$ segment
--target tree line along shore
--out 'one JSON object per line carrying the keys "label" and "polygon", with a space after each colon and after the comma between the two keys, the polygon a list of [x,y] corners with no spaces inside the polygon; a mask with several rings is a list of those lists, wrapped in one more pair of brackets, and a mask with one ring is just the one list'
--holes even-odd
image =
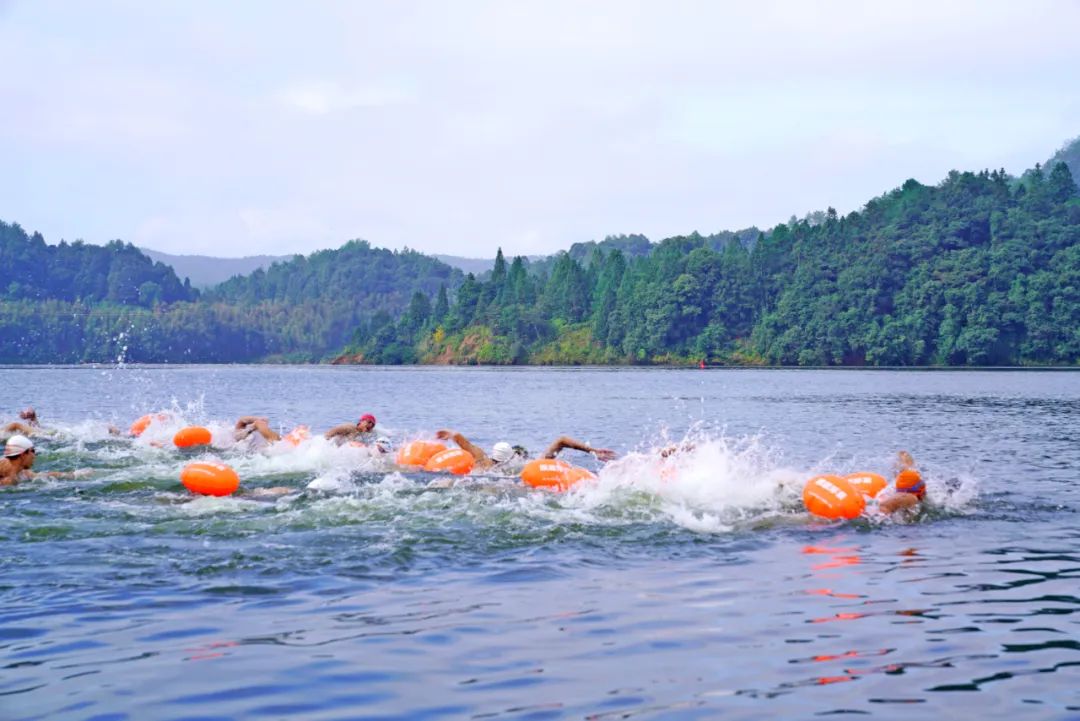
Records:
{"label": "tree line along shore", "polygon": [[911,180],[846,216],[829,209],[769,229],[673,237],[653,244],[641,236],[611,237],[542,259],[504,258],[500,249],[492,270],[477,278],[413,250],[391,251],[353,240],[338,249],[301,256],[200,291],[129,244],[48,243],[15,224],[0,223],[0,338],[0,363],[342,362],[392,364],[698,364],[773,366],[919,366],[1076,365],[1080,360],[1080,192],[1066,162],[1013,177],[1003,171],[953,172],[934,187]]}

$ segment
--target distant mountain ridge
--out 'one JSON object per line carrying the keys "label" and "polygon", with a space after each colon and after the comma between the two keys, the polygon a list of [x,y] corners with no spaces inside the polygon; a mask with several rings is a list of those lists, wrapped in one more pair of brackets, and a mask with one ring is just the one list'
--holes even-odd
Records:
{"label": "distant mountain ridge", "polygon": [[193,287],[203,289],[219,284],[237,275],[248,275],[259,269],[265,269],[276,262],[284,262],[292,259],[294,255],[260,255],[237,258],[224,258],[200,255],[176,255],[145,248],[138,248],[150,259],[172,267],[179,279],[187,278]]}
{"label": "distant mountain ridge", "polygon": [[431,256],[448,265],[458,269],[465,273],[472,273],[478,276],[491,271],[494,265],[494,258],[487,259],[481,258],[471,258],[440,254],[431,254]]}
{"label": "distant mountain ridge", "polygon": [[1049,172],[1057,162],[1062,162],[1067,165],[1074,178],[1080,177],[1080,136],[1063,145],[1046,163],[1042,166],[1045,172]]}

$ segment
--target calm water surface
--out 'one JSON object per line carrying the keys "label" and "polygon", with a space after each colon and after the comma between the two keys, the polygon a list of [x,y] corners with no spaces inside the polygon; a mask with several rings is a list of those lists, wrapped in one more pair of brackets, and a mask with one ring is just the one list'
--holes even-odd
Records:
{"label": "calm water surface", "polygon": [[[803,718],[846,712],[885,718],[1080,718],[1080,447],[1080,374],[1064,372],[888,372],[255,367],[0,368],[4,421],[29,402],[57,433],[42,440],[38,469],[95,469],[78,480],[35,481],[0,491],[0,719],[610,719]],[[485,446],[504,439],[538,450],[562,432],[620,452],[624,459],[601,469],[578,453],[566,457],[600,470],[599,482],[564,496],[526,490],[512,478],[482,478],[447,488],[427,488],[432,476],[402,472],[361,448],[335,448],[318,439],[290,451],[228,448],[228,427],[239,414],[264,414],[282,431],[304,422],[319,430],[365,412],[396,442],[454,427]],[[930,508],[907,524],[871,517],[840,524],[815,523],[801,510],[801,483],[814,472],[888,471],[895,450],[911,449],[929,481]],[[192,498],[176,480],[185,462],[220,457],[240,473],[246,494],[226,499]],[[189,422],[210,426],[220,447],[190,456],[153,446]],[[107,429],[161,408],[174,413],[135,442],[109,436]],[[660,473],[655,447],[687,437],[695,444],[671,472]],[[297,491],[278,499],[258,499],[252,490],[284,485]]]}

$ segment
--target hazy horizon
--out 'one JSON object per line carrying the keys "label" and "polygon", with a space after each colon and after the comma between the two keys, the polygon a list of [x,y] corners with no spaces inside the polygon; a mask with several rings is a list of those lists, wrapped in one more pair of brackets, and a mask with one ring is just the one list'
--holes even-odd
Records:
{"label": "hazy horizon", "polygon": [[812,5],[783,1],[748,4],[610,2],[324,3],[303,7],[280,3],[142,3],[126,0],[86,4],[0,0],[0,89],[13,105],[0,128],[0,150],[11,169],[0,177],[0,219],[42,232],[49,242],[122,240],[168,254],[224,257],[305,254],[361,237],[376,246],[476,258],[549,253],[611,234],[641,233],[655,240],[679,234],[769,226],[831,205],[846,214],[910,177],[934,185],[952,169],[1004,168],[1015,175],[1043,160],[1080,131],[1080,98],[1066,91],[1080,62],[1080,3],[957,2],[942,6],[886,7],[846,1]]}

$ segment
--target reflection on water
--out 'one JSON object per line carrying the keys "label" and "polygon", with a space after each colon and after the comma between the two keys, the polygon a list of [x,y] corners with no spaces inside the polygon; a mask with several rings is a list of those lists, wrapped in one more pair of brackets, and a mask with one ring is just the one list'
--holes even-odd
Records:
{"label": "reflection on water", "polygon": [[[838,713],[917,718],[1067,718],[1077,713],[1079,531],[1074,530],[1080,452],[1070,440],[1080,396],[1080,377],[1072,374],[585,371],[390,369],[184,368],[155,370],[0,370],[5,387],[25,388],[59,432],[41,442],[44,468],[96,468],[91,477],[37,482],[0,491],[0,604],[0,718],[185,718],[799,718]],[[169,438],[176,424],[200,422],[223,434],[237,415],[259,411],[284,426],[306,421],[318,429],[354,416],[357,405],[375,410],[388,434],[400,441],[453,423],[485,446],[507,437],[536,449],[564,431],[619,450],[624,460],[601,468],[598,483],[564,496],[528,491],[512,478],[489,477],[447,488],[428,488],[424,474],[404,473],[362,449],[333,447],[317,440],[292,452],[251,453],[226,447],[184,455],[149,442]],[[899,447],[912,449],[928,476],[931,506],[910,525],[879,519],[827,524],[806,518],[799,501],[802,480],[821,471],[884,471]],[[286,485],[296,492],[277,498],[191,498],[176,481],[184,462],[220,455],[237,469],[247,490]],[[138,442],[110,437],[106,428],[158,408],[172,408],[175,417]],[[652,449],[685,436],[695,448],[661,463]],[[433,408],[424,397],[458,397],[456,409]],[[492,404],[512,386],[516,402]]]}

